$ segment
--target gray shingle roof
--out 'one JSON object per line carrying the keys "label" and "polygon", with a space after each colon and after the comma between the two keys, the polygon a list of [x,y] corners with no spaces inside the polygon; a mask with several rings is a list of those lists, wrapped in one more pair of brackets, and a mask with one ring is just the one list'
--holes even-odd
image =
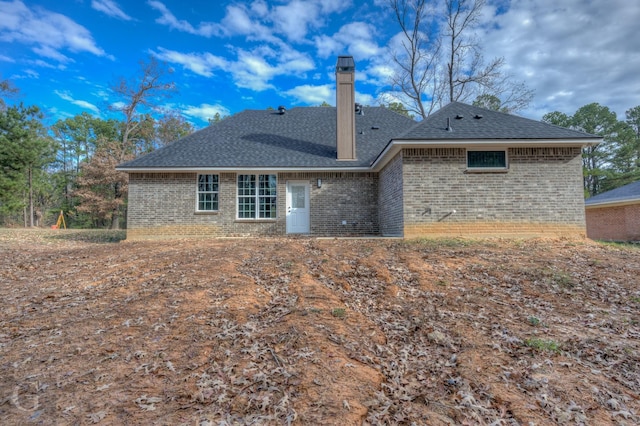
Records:
{"label": "gray shingle roof", "polygon": [[640,181],[637,181],[618,188],[599,194],[589,198],[585,201],[585,206],[594,205],[632,201],[636,200],[640,201]]}
{"label": "gray shingle roof", "polygon": [[[364,115],[356,114],[356,139],[357,161],[336,161],[336,109],[332,107],[298,107],[281,114],[273,110],[246,110],[192,134],[165,147],[119,166],[119,170],[146,169],[219,168],[284,168],[369,168],[392,140],[417,141],[498,140],[518,139],[523,140],[583,140],[587,143],[600,141],[599,137],[553,125],[456,102],[446,106],[419,123],[383,107],[363,107]],[[447,118],[449,118],[452,131],[447,131]]]}
{"label": "gray shingle roof", "polygon": [[[398,135],[397,139],[408,140],[445,140],[488,139],[492,140],[513,139],[522,139],[526,140],[537,139],[547,140],[568,139],[585,139],[585,143],[590,139],[597,141],[600,137],[542,122],[478,107],[458,102],[453,102],[434,113],[402,135]],[[447,131],[447,119],[449,120],[451,131]]]}
{"label": "gray shingle roof", "polygon": [[356,139],[357,161],[336,161],[336,109],[332,107],[300,107],[288,110],[283,114],[270,110],[246,110],[192,134],[165,147],[119,166],[123,170],[137,168],[323,168],[368,167],[391,139],[414,125],[415,121],[387,109],[379,107],[363,107],[364,115],[356,115]]}

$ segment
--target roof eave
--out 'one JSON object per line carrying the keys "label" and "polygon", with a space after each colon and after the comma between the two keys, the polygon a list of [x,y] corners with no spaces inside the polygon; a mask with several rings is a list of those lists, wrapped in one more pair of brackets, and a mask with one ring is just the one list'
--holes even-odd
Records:
{"label": "roof eave", "polygon": [[636,204],[640,203],[640,197],[636,197],[634,198],[621,198],[596,202],[585,204],[586,209],[593,208],[618,207]]}
{"label": "roof eave", "polygon": [[590,145],[595,145],[602,142],[602,138],[593,139],[578,138],[574,139],[468,139],[420,140],[404,139],[392,140],[378,156],[373,162],[371,167],[374,171],[378,171],[403,148],[450,148],[473,147],[538,147],[542,146],[563,147],[582,147]]}
{"label": "roof eave", "polygon": [[117,167],[116,170],[131,173],[182,173],[205,172],[243,172],[247,171],[266,172],[356,172],[370,172],[372,168],[364,166],[358,166],[350,167],[347,166],[343,167],[121,167]]}

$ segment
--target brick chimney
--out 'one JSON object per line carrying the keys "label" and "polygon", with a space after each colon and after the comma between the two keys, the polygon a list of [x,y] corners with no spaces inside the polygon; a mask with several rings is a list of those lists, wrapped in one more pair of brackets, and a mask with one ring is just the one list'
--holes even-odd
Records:
{"label": "brick chimney", "polygon": [[337,138],[337,160],[356,160],[356,153],[355,110],[355,90],[354,86],[355,74],[355,63],[352,56],[339,56],[336,66],[336,82]]}

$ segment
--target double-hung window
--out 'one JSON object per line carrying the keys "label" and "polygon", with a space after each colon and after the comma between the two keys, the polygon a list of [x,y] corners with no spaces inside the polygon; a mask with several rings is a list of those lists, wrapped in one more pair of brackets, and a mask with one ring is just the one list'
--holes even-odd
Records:
{"label": "double-hung window", "polygon": [[488,171],[492,171],[507,170],[507,154],[506,150],[467,150],[467,170]]}
{"label": "double-hung window", "polygon": [[219,176],[215,174],[198,174],[198,200],[197,211],[217,211],[219,202],[218,200],[219,194]]}
{"label": "double-hung window", "polygon": [[246,174],[240,174],[237,181],[238,213],[237,215],[238,219],[274,219],[277,217],[276,213],[277,177],[273,174],[256,175]]}

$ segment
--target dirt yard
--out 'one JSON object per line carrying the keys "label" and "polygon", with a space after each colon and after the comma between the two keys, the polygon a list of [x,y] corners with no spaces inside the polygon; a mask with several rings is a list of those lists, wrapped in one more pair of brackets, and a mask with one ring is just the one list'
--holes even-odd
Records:
{"label": "dirt yard", "polygon": [[24,231],[0,229],[0,425],[79,425],[83,424],[232,425],[256,424],[329,425],[451,425],[640,424],[640,247],[603,245],[588,241],[554,240],[441,240],[409,241],[391,240],[242,239],[121,242],[122,234],[72,231]]}

